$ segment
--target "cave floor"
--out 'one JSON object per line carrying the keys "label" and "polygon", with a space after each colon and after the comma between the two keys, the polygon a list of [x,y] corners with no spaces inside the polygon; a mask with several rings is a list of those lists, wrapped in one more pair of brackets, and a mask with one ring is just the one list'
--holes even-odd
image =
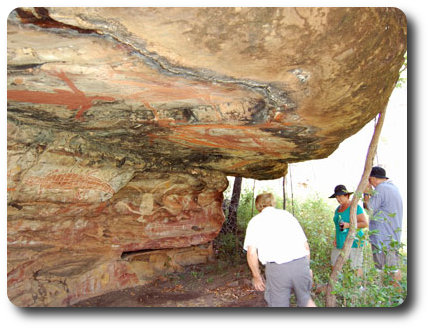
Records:
{"label": "cave floor", "polygon": [[246,264],[232,266],[220,261],[215,261],[211,263],[184,267],[183,272],[178,272],[158,277],[155,281],[147,285],[115,291],[75,303],[72,307],[197,307],[266,307],[263,292],[258,292],[253,289],[251,281],[251,275]]}

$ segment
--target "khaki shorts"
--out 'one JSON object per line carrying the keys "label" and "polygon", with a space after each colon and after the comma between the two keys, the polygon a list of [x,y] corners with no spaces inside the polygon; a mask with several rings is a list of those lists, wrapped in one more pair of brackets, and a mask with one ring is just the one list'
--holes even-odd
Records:
{"label": "khaki shorts", "polygon": [[[354,269],[362,268],[363,260],[363,247],[359,247],[355,248],[351,248],[350,251],[349,260],[351,260],[351,267]],[[343,249],[334,248],[332,249],[331,258],[331,264],[333,267],[335,263],[342,250]]]}

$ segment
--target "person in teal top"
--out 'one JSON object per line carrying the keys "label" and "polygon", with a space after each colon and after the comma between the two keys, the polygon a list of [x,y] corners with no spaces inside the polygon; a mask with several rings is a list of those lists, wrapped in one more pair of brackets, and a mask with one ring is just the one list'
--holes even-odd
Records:
{"label": "person in teal top", "polygon": [[[349,231],[350,223],[350,204],[351,206],[350,195],[353,193],[348,191],[344,185],[339,185],[335,187],[334,192],[335,193],[328,198],[336,198],[336,199],[340,205],[336,209],[333,219],[336,231],[334,245],[331,256],[331,264],[334,265],[343,247]],[[362,276],[363,250],[363,242],[361,239],[364,235],[363,228],[368,227],[368,221],[361,206],[357,204],[357,228],[356,237],[353,243],[349,257],[352,267],[357,270],[357,275]]]}
{"label": "person in teal top", "polygon": [[[348,208],[342,212],[338,211],[342,208],[341,204],[336,210],[333,220],[335,225],[336,233],[336,248],[341,249],[343,248],[345,241],[349,231],[350,215],[350,206],[346,207]],[[361,239],[364,235],[363,228],[357,228],[356,237],[353,243],[352,248],[356,248],[363,245],[363,241]],[[357,216],[364,213],[363,208],[359,205],[357,205]],[[343,231],[340,230],[340,225],[343,221]]]}

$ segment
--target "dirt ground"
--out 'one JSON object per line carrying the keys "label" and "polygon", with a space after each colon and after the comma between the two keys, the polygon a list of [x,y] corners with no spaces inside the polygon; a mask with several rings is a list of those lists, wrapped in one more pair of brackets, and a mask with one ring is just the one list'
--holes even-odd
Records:
{"label": "dirt ground", "polygon": [[151,284],[107,293],[103,295],[82,301],[71,307],[267,307],[263,292],[255,291],[252,286],[250,273],[246,264],[234,266],[230,266],[217,262],[207,264],[184,267],[184,272],[164,275],[159,277]]}

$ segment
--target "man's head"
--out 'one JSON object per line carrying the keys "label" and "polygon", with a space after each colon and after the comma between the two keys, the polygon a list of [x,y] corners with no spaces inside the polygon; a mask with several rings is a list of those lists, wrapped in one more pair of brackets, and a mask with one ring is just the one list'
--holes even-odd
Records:
{"label": "man's head", "polygon": [[256,209],[260,212],[266,207],[274,207],[276,204],[275,199],[272,193],[262,193],[257,196],[255,201]]}
{"label": "man's head", "polygon": [[387,177],[386,176],[386,171],[381,167],[376,166],[374,167],[373,167],[369,176],[369,183],[373,186],[375,187],[389,178]]}

